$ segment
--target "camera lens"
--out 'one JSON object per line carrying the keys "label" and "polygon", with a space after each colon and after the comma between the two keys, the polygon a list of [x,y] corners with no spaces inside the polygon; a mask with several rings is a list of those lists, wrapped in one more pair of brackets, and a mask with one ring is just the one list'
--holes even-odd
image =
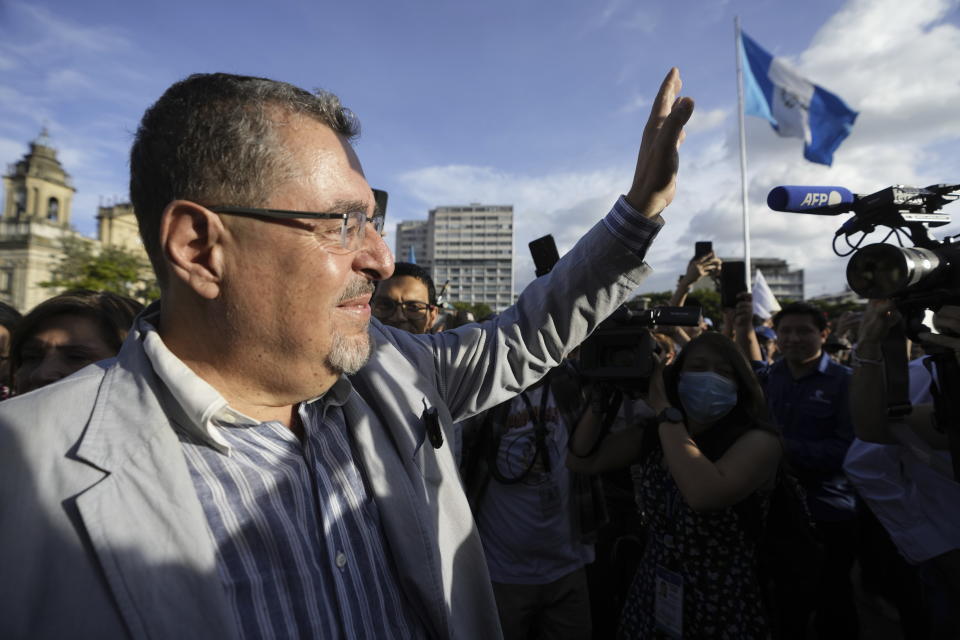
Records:
{"label": "camera lens", "polygon": [[849,286],[857,293],[867,298],[887,298],[901,293],[910,287],[931,276],[941,265],[940,257],[931,250],[917,247],[902,248],[887,244],[880,243],[867,246],[856,252],[851,258],[847,266],[847,278]]}

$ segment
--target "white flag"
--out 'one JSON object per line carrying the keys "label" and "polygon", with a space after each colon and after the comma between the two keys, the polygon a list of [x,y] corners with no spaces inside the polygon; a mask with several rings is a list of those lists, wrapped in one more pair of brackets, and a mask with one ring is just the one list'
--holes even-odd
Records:
{"label": "white flag", "polygon": [[757,268],[752,290],[753,308],[754,314],[764,319],[770,318],[776,312],[780,311],[781,307],[766,281],[760,269]]}

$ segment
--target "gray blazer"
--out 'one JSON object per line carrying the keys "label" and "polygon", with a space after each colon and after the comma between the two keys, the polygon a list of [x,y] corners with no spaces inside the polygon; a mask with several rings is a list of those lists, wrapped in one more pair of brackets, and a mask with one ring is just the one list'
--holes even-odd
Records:
{"label": "gray blazer", "polygon": [[[239,635],[216,570],[215,551],[174,428],[185,416],[150,366],[137,331],[132,332],[116,359],[98,363],[43,389],[0,403],[0,638],[231,638]],[[424,409],[436,408],[447,434],[454,423],[511,398],[554,366],[637,286],[648,268],[599,224],[547,275],[528,287],[517,304],[493,321],[431,336],[413,336],[372,322],[373,358],[352,380],[354,392],[344,409],[405,591],[435,637],[488,639],[501,636],[483,552],[449,447],[433,448],[425,434]]]}

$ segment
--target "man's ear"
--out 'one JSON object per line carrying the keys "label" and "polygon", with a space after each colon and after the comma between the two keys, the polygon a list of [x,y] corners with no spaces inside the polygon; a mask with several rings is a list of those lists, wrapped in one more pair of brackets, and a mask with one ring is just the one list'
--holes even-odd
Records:
{"label": "man's ear", "polygon": [[435,306],[431,306],[427,311],[426,315],[427,319],[424,329],[424,333],[429,333],[435,324],[439,313],[439,307]]}
{"label": "man's ear", "polygon": [[174,200],[169,203],[162,214],[160,229],[160,244],[167,262],[171,280],[179,281],[203,298],[214,299],[219,295],[224,263],[221,243],[225,231],[219,216],[198,204],[185,200]]}

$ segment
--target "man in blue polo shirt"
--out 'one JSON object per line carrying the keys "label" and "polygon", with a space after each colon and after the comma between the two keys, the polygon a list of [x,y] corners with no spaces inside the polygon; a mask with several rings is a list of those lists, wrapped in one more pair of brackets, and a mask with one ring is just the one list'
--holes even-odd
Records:
{"label": "man in blue polo shirt", "polygon": [[822,348],[829,332],[824,316],[816,307],[803,303],[793,303],[786,306],[774,317],[776,344],[783,357],[771,365],[759,361],[760,353],[751,321],[752,305],[748,295],[744,295],[738,305],[736,318],[737,340],[751,359],[765,391],[771,414],[781,428],[787,460],[806,492],[810,511],[824,542],[824,560],[820,587],[815,605],[817,638],[857,638],[858,626],[850,576],[855,554],[856,526],[856,495],[843,470],[844,457],[854,437],[848,402],[848,392],[851,370],[834,362]]}

